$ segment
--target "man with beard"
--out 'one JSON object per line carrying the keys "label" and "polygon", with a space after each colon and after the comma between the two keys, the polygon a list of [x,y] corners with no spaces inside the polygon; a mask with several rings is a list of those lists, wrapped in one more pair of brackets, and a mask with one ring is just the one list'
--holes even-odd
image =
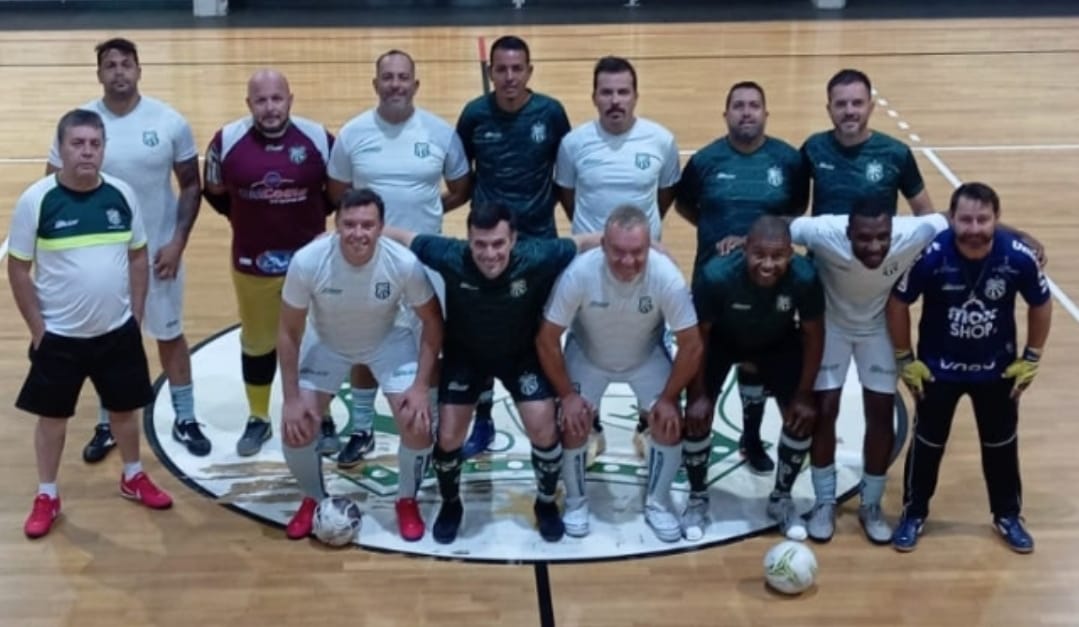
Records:
{"label": "man with beard", "polygon": [[[85,104],[80,108],[96,112],[104,122],[108,143],[102,170],[129,184],[138,198],[146,228],[151,266],[149,289],[142,324],[147,334],[156,340],[160,361],[167,380],[175,417],[171,436],[195,455],[209,455],[211,445],[196,421],[189,348],[183,333],[183,314],[184,268],[182,257],[199,210],[200,188],[197,151],[190,126],[183,116],[163,102],[140,93],[141,68],[135,43],[116,37],[96,46],[98,80],[104,89],[103,97]],[[82,452],[87,463],[100,462],[116,444],[110,426],[107,410],[102,406],[93,436]],[[45,173],[56,172],[61,166],[59,145],[54,143]],[[170,180],[175,175],[180,195],[174,193]]]}
{"label": "man with beard", "polygon": [[817,133],[807,138],[800,151],[813,180],[812,214],[848,214],[857,201],[862,200],[887,207],[893,215],[897,210],[897,196],[901,191],[916,216],[933,211],[933,206],[911,149],[898,140],[868,127],[874,104],[870,80],[862,71],[845,69],[832,76],[827,85],[828,101],[826,107],[835,129]]}
{"label": "man with beard", "polygon": [[[516,36],[502,36],[491,45],[488,75],[494,90],[469,102],[462,111],[457,123],[457,131],[469,160],[474,163],[472,205],[499,204],[511,209],[517,222],[518,236],[523,239],[537,237],[552,238],[557,236],[554,214],[556,199],[553,182],[554,167],[560,142],[571,128],[562,104],[557,100],[527,88],[533,71],[528,44]],[[481,393],[471,434],[464,445],[463,454],[466,459],[486,450],[494,440],[495,432],[491,416],[492,394],[490,388]]]}
{"label": "man with beard", "polygon": [[281,290],[292,254],[324,231],[329,206],[325,199],[326,169],[333,138],[320,124],[289,114],[293,98],[286,77],[274,70],[259,70],[249,79],[246,102],[251,115],[218,129],[207,150],[205,167],[206,197],[215,210],[228,217],[232,230],[232,274],[240,320],[241,366],[250,416],[235,449],[240,456],[255,456],[272,433],[269,417],[270,390],[278,362],[275,350],[281,304]]}
{"label": "man with beard", "polygon": [[464,514],[459,488],[462,460],[462,449],[477,399],[489,380],[498,378],[512,396],[532,446],[531,460],[537,483],[537,497],[533,507],[540,536],[551,543],[562,539],[565,530],[555,498],[561,473],[563,452],[555,413],[554,392],[541,367],[534,342],[544,304],[558,276],[580,250],[599,244],[599,234],[558,239],[548,238],[517,239],[513,212],[501,205],[473,206],[468,217],[468,241],[387,229],[386,234],[408,245],[422,262],[442,275],[446,288],[446,329],[439,389],[440,421],[433,460],[443,501],[431,532],[435,542],[450,543],[456,539]]}
{"label": "man with beard", "polygon": [[[372,189],[384,199],[386,225],[426,234],[441,233],[443,215],[468,201],[470,190],[469,163],[460,140],[451,125],[435,115],[414,105],[413,101],[420,85],[412,58],[401,50],[389,50],[376,60],[376,74],[372,82],[379,101],[377,107],[363,112],[349,121],[341,128],[328,165],[330,200],[337,203],[349,187]],[[351,408],[353,433],[338,457],[338,466],[345,468],[355,467],[375,446],[373,423],[377,388],[369,370],[358,368],[352,373]],[[443,292],[438,276],[431,272],[430,277],[438,294]],[[443,180],[448,191],[440,191]]]}
{"label": "man with beard", "polygon": [[[904,470],[903,513],[891,540],[896,551],[914,551],[925,523],[957,404],[962,395],[970,395],[981,445],[981,462],[995,528],[1011,550],[1024,554],[1033,551],[1035,543],[1023,523],[1018,451],[1018,404],[1020,396],[1034,380],[1050,329],[1052,304],[1047,279],[1039,269],[1036,254],[1013,234],[999,228],[1000,203],[997,194],[983,183],[967,183],[954,190],[949,207],[951,228],[938,236],[894,288],[886,310],[888,330],[894,345],[897,370],[916,399],[917,416]],[[1026,346],[1021,353],[1017,351],[1015,300],[1018,292],[1028,304]],[[917,356],[912,352],[909,306],[924,295]]]}
{"label": "man with beard", "polygon": [[776,484],[767,504],[767,512],[790,539],[805,539],[806,529],[789,494],[808,452],[817,410],[812,388],[821,362],[824,340],[824,293],[812,263],[793,252],[788,226],[782,218],[768,215],[758,218],[749,231],[744,250],[708,261],[694,278],[693,289],[705,351],[705,365],[689,390],[683,451],[691,495],[682,522],[686,537],[701,537],[708,521],[709,503],[706,480],[711,446],[711,428],[717,397],[732,364],[750,363],[759,374],[764,386],[774,394],[782,413],[783,427],[777,452]]}
{"label": "man with beard", "polygon": [[[677,190],[676,211],[697,228],[697,251],[694,266],[694,274],[719,251],[726,252],[741,244],[754,221],[762,215],[796,216],[805,211],[809,188],[809,181],[798,151],[784,141],[764,135],[768,113],[763,88],[753,81],[735,83],[728,92],[724,115],[729,133],[695,153],[683,169]],[[739,366],[738,383],[743,409],[743,434],[739,441],[739,448],[752,472],[767,474],[774,470],[774,463],[765,451],[760,435],[766,397],[758,374]]]}
{"label": "man with beard", "polygon": [[[442,312],[423,267],[412,253],[398,243],[381,237],[385,212],[381,198],[369,189],[346,191],[335,217],[335,233],[312,242],[295,253],[282,288],[281,321],[277,344],[281,367],[284,402],[281,426],[284,458],[306,496],[285,530],[290,540],[309,536],[318,502],[325,497],[317,439],[321,420],[351,367],[364,363],[384,389],[401,438],[398,453],[399,483],[395,510],[400,536],[407,541],[419,541],[426,530],[415,498],[431,452],[431,426],[437,422],[430,407],[429,391],[442,341]],[[394,324],[402,307],[415,312],[423,326],[418,339],[411,328]]]}

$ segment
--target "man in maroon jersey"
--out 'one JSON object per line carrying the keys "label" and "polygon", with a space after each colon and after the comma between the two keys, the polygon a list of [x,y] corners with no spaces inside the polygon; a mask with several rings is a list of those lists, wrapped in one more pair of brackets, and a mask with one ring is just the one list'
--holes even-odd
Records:
{"label": "man in maroon jersey", "polygon": [[[326,166],[334,137],[320,124],[289,114],[293,98],[286,78],[277,71],[266,69],[257,71],[249,80],[246,100],[251,116],[229,123],[216,132],[206,152],[204,196],[217,211],[228,217],[232,228],[232,273],[241,324],[242,371],[250,414],[236,451],[241,456],[255,456],[272,434],[269,418],[270,389],[276,370],[276,346],[281,290],[292,253],[325,231],[325,216],[332,210],[325,196]],[[323,423],[326,445],[336,444],[331,420]]]}

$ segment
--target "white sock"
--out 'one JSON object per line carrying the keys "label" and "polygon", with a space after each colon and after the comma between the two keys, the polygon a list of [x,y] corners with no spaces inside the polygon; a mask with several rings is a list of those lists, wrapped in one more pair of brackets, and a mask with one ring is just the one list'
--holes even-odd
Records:
{"label": "white sock", "polygon": [[57,485],[54,481],[53,483],[39,483],[38,494],[43,494],[48,496],[53,499],[56,499],[58,496],[58,492]]}
{"label": "white sock", "polygon": [[143,469],[140,461],[134,461],[136,462],[124,463],[123,468],[123,475],[125,480],[130,481],[134,476],[143,471]]}

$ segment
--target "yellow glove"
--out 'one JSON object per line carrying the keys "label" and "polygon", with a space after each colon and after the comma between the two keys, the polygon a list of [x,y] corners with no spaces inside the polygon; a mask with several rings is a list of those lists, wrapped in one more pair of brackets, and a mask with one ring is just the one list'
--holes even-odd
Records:
{"label": "yellow glove", "polygon": [[1002,378],[1010,378],[1014,379],[1013,397],[1017,396],[1031,384],[1037,374],[1041,354],[1039,350],[1033,349],[1028,347],[1024,350],[1023,355],[1008,366],[1002,375]]}
{"label": "yellow glove", "polygon": [[910,391],[920,400],[924,394],[924,382],[934,380],[927,365],[922,361],[916,359],[910,350],[895,351],[895,357],[900,378],[904,381]]}

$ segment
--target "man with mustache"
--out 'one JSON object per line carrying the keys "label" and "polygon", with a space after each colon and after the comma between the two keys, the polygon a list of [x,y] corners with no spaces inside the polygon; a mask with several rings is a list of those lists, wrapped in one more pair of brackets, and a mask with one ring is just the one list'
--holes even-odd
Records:
{"label": "man with mustache", "polygon": [[232,277],[240,320],[241,368],[249,410],[245,428],[235,447],[238,455],[246,457],[256,455],[272,434],[269,413],[270,392],[277,365],[276,344],[281,304],[281,288],[293,253],[323,232],[329,207],[325,197],[326,169],[333,138],[321,124],[290,114],[293,97],[286,77],[274,70],[264,69],[255,72],[248,81],[246,102],[251,115],[227,124],[216,132],[206,152],[204,196],[215,210],[228,218],[232,232]]}
{"label": "man with mustache", "polygon": [[[498,38],[491,46],[488,73],[494,91],[468,102],[457,121],[457,131],[469,159],[473,164],[472,205],[499,204],[510,209],[516,217],[518,238],[553,238],[557,236],[554,212],[556,198],[553,182],[554,166],[560,141],[571,129],[563,105],[556,99],[527,88],[533,71],[527,42],[511,35]],[[489,388],[480,395],[472,431],[464,446],[463,455],[467,459],[486,450],[494,440],[495,433],[492,417],[492,393]]]}
{"label": "man with mustache", "polygon": [[[735,83],[728,92],[724,114],[729,133],[694,154],[683,169],[677,189],[676,211],[697,228],[697,250],[694,266],[694,274],[718,252],[726,252],[741,244],[754,221],[762,215],[796,216],[804,213],[809,191],[809,179],[797,149],[783,141],[764,134],[768,113],[763,88],[753,81]],[[774,470],[774,463],[765,451],[760,432],[766,397],[758,374],[741,367],[738,371],[738,383],[743,409],[743,434],[738,442],[740,450],[752,472],[767,474]],[[686,446],[705,447],[706,443],[691,441]]]}
{"label": "man with mustache", "polygon": [[[321,423],[342,381],[354,364],[365,364],[384,389],[400,436],[398,497],[395,508],[399,532],[405,541],[418,541],[426,531],[415,497],[431,454],[431,427],[438,422],[429,403],[429,386],[433,380],[443,333],[441,308],[422,265],[406,247],[381,236],[386,208],[378,194],[368,189],[346,191],[335,214],[335,233],[311,242],[293,255],[281,293],[281,321],[277,341],[284,398],[281,426],[284,456],[306,497],[285,529],[290,540],[309,536],[318,502],[325,496],[317,441]],[[415,312],[423,328],[418,338],[411,327],[395,325],[401,307]]]}
{"label": "man with mustache", "polygon": [[[404,51],[393,49],[379,56],[375,64],[376,74],[372,81],[379,102],[377,106],[354,117],[341,128],[328,165],[330,200],[336,204],[348,188],[370,188],[384,198],[386,225],[426,234],[441,233],[443,215],[468,201],[471,187],[469,161],[459,138],[450,124],[428,111],[414,105],[413,100],[420,86],[413,59]],[[352,469],[374,448],[374,404],[377,388],[369,370],[358,368],[352,373],[351,408],[353,433],[338,457],[338,466]],[[430,277],[438,294],[443,292],[439,277],[431,272]],[[440,191],[443,180],[448,191]]]}
{"label": "man with mustache", "polygon": [[869,119],[875,106],[870,81],[863,72],[853,69],[844,69],[835,74],[827,84],[828,99],[826,109],[835,128],[809,136],[801,148],[803,159],[813,179],[812,214],[848,214],[856,202],[861,200],[889,207],[893,215],[897,210],[897,196],[901,191],[915,216],[933,211],[932,203],[911,150],[899,140],[869,128]]}
{"label": "man with mustache", "polygon": [[686,537],[701,537],[709,519],[709,502],[706,482],[710,452],[711,428],[717,397],[732,365],[750,362],[760,375],[764,386],[774,394],[782,413],[783,427],[777,451],[776,483],[767,503],[767,514],[777,522],[782,533],[794,540],[806,539],[806,528],[789,494],[810,447],[817,407],[813,392],[824,345],[824,293],[812,262],[794,253],[787,224],[781,217],[764,215],[752,224],[743,250],[708,261],[694,277],[693,290],[705,352],[705,364],[688,390],[684,458],[691,495],[682,522]]}
{"label": "man with mustache", "polygon": [[[107,173],[128,183],[137,195],[147,232],[151,270],[143,328],[157,343],[160,361],[169,384],[169,391],[175,415],[172,437],[195,455],[209,455],[212,443],[202,432],[196,419],[189,350],[183,331],[184,251],[199,210],[200,188],[197,150],[191,129],[185,118],[166,103],[140,93],[141,66],[136,45],[127,39],[113,38],[96,46],[98,80],[103,88],[103,96],[80,107],[97,113],[104,122],[108,143],[102,168]],[[102,406],[93,436],[83,450],[83,459],[89,463],[101,461],[116,444],[110,425],[107,410]],[[53,144],[45,173],[56,172],[61,166],[59,144]],[[170,181],[174,176],[180,193],[175,195]]]}
{"label": "man with mustache", "polygon": [[[897,370],[916,400],[916,420],[904,470],[903,513],[891,540],[898,551],[914,551],[925,523],[957,404],[962,395],[970,395],[981,444],[982,467],[995,528],[1010,549],[1023,554],[1033,551],[1034,543],[1021,518],[1021,486],[1018,455],[1018,404],[1020,396],[1034,380],[1050,330],[1052,303],[1046,277],[1041,272],[1035,253],[1014,234],[999,228],[1000,202],[996,192],[983,183],[967,183],[954,190],[949,207],[951,228],[940,234],[896,285],[886,307],[887,325],[894,346]],[[1015,302],[1017,292],[1028,303],[1026,348],[1017,352]],[[911,343],[909,306],[923,296],[917,357]]]}

